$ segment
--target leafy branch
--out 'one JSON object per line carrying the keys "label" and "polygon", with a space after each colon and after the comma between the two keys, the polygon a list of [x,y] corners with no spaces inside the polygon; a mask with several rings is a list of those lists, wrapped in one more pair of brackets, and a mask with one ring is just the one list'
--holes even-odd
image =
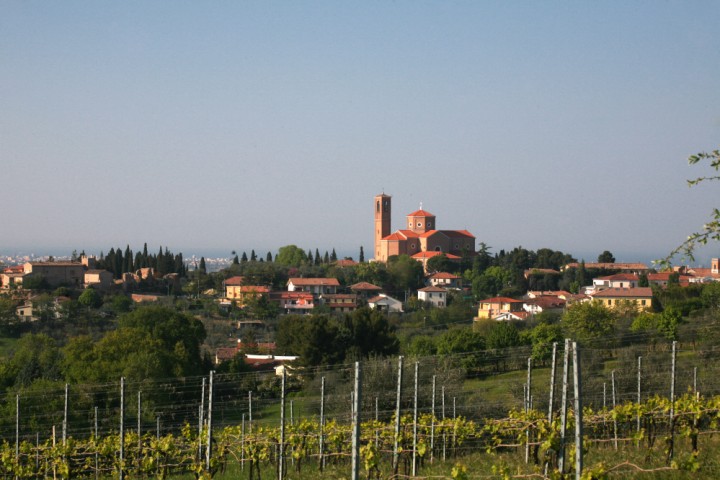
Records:
{"label": "leafy branch", "polygon": [[[683,259],[695,260],[694,256],[695,250],[698,246],[705,245],[710,241],[720,241],[720,209],[715,208],[712,212],[710,221],[704,225],[701,230],[690,234],[685,241],[670,252],[668,256],[655,262],[657,264],[662,267],[669,267],[673,258],[679,256]],[[688,164],[693,165],[702,162],[709,162],[710,167],[716,171],[720,171],[720,150],[714,150],[710,152],[702,152],[692,155],[688,159]],[[712,175],[698,177],[694,179],[687,180],[688,186],[692,187],[707,181],[716,181],[720,180],[720,175]]]}

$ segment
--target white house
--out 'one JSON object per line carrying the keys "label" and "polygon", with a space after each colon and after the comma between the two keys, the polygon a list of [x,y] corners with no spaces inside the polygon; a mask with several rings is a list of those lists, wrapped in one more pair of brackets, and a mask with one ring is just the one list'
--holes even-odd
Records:
{"label": "white house", "polygon": [[380,311],[392,313],[396,313],[403,312],[402,302],[394,298],[390,297],[385,294],[380,294],[376,296],[368,299],[368,306],[373,309],[376,309]]}
{"label": "white house", "polygon": [[418,290],[418,299],[425,302],[430,302],[433,306],[443,308],[447,306],[447,290],[440,287],[430,286]]}

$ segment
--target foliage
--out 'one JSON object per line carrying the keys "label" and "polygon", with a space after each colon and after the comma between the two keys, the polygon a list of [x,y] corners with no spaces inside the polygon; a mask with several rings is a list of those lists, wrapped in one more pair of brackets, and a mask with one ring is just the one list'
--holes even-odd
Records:
{"label": "foliage", "polygon": [[294,267],[298,267],[307,262],[308,258],[304,250],[294,245],[288,245],[279,248],[275,263],[282,265]]}
{"label": "foliage", "polygon": [[[711,213],[710,220],[699,231],[691,233],[684,242],[671,251],[669,255],[657,262],[660,266],[669,266],[674,257],[680,256],[683,259],[694,260],[694,253],[697,247],[702,245],[706,245],[708,241],[720,241],[720,209],[714,208]],[[714,150],[709,152],[702,152],[692,155],[687,159],[690,165],[707,162],[711,168],[716,171],[720,171],[720,150]],[[694,179],[687,180],[688,186],[692,187],[704,182],[720,180],[720,175],[708,175],[698,177]]]}
{"label": "foliage", "polygon": [[597,259],[598,263],[615,263],[615,257],[610,251],[606,250],[599,255]]}
{"label": "foliage", "polygon": [[571,305],[562,316],[560,324],[566,336],[582,343],[595,339],[608,336],[614,333],[617,319],[617,314],[603,305],[602,303],[595,301],[590,302],[581,302]]}

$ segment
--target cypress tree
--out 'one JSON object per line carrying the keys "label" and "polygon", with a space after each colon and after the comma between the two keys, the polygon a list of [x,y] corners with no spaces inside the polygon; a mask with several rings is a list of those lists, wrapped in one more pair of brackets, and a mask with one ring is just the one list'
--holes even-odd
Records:
{"label": "cypress tree", "polygon": [[122,251],[118,247],[115,254],[113,264],[114,271],[116,278],[121,278],[123,271],[123,262]]}
{"label": "cypress tree", "polygon": [[206,265],[204,257],[205,256],[201,257],[199,269],[201,273],[205,274],[207,273],[206,269]]}
{"label": "cypress tree", "polygon": [[254,250],[254,248],[251,252],[250,261],[254,261],[253,262],[257,261],[257,256]]}
{"label": "cypress tree", "polygon": [[145,268],[149,266],[148,254],[147,243],[144,243],[144,246],[142,254],[142,259],[141,263],[140,268]]}
{"label": "cypress tree", "polygon": [[233,262],[231,262],[235,265],[238,265],[239,263],[239,258],[237,254],[236,254],[233,259]]}
{"label": "cypress tree", "polygon": [[331,262],[335,262],[337,261],[337,257],[334,247],[330,256],[330,260]]}
{"label": "cypress tree", "polygon": [[326,251],[324,255],[323,263],[328,264],[329,262],[329,255],[327,251]]}
{"label": "cypress tree", "polygon": [[360,246],[359,257],[359,262],[362,263],[364,262],[364,253],[363,246]]}
{"label": "cypress tree", "polygon": [[308,262],[309,264],[313,264],[313,256],[311,250],[309,249],[307,253]]}
{"label": "cypress tree", "polygon": [[267,262],[271,262],[273,261],[272,254],[271,252],[268,252],[266,256],[266,260]]}
{"label": "cypress tree", "polygon": [[241,258],[241,261],[242,263],[246,263],[248,260],[248,258],[245,252],[244,251]]}
{"label": "cypress tree", "polygon": [[320,265],[321,259],[321,257],[318,249],[316,247],[315,258],[314,264],[316,265]]}

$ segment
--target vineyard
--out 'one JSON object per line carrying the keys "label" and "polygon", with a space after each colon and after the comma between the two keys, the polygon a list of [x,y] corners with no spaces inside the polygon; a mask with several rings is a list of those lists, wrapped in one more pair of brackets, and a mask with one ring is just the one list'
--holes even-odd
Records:
{"label": "vineyard", "polygon": [[0,477],[5,478],[373,478],[558,478],[564,475],[580,478],[635,478],[641,474],[654,478],[712,478],[720,472],[716,459],[720,404],[713,351],[698,351],[665,343],[620,356],[603,349],[575,350],[558,345],[555,359],[535,365],[525,349],[443,358],[369,360],[355,365],[340,365],[313,370],[224,375],[132,384],[74,385],[61,390],[28,391],[5,396],[0,424]]}

